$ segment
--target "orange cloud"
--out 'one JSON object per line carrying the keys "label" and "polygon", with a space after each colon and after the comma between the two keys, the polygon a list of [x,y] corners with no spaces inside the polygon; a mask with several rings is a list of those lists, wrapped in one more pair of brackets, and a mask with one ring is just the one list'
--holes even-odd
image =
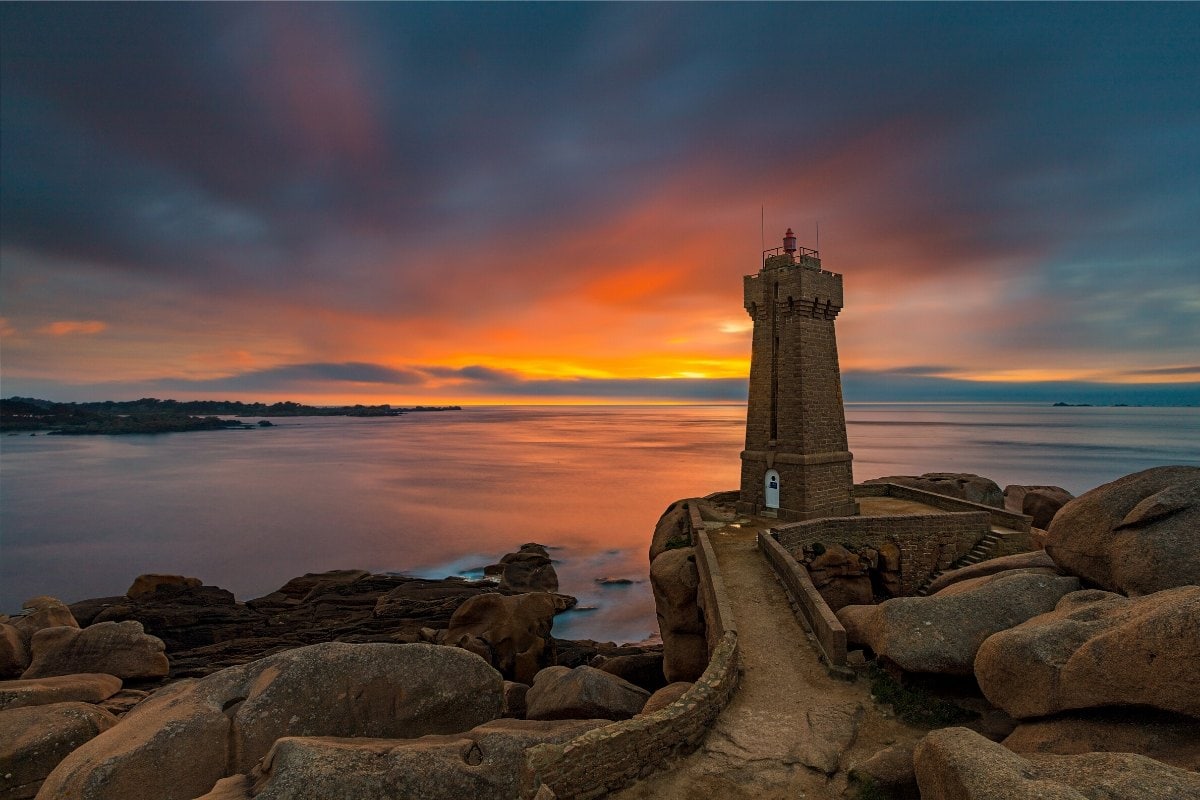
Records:
{"label": "orange cloud", "polygon": [[107,323],[96,320],[63,320],[50,323],[42,328],[41,332],[54,336],[81,335],[91,335],[100,333],[107,329]]}

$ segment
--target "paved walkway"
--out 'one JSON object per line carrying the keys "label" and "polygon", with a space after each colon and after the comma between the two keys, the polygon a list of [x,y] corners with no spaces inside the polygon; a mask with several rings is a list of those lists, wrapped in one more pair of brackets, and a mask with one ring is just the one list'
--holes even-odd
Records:
{"label": "paved walkway", "polygon": [[721,800],[773,800],[777,798],[840,798],[846,783],[844,768],[895,742],[914,742],[923,734],[881,714],[873,707],[864,679],[852,684],[828,677],[802,625],[795,619],[783,590],[756,546],[755,529],[726,527],[710,534],[728,594],[739,636],[743,673],[739,689],[701,748],[673,767],[611,797],[626,800],[700,800],[711,797]]}

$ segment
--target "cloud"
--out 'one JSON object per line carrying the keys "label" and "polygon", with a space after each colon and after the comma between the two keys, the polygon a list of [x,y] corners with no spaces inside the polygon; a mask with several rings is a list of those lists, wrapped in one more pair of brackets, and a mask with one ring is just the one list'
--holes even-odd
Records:
{"label": "cloud", "polygon": [[106,330],[108,326],[105,322],[96,320],[61,320],[50,323],[39,330],[42,332],[54,336],[83,335],[92,335],[100,333]]}
{"label": "cloud", "polygon": [[1141,369],[1128,370],[1126,374],[1146,376],[1196,375],[1200,374],[1200,365],[1194,365],[1192,366],[1185,366]]}
{"label": "cloud", "polygon": [[165,378],[156,382],[160,388],[209,392],[214,391],[251,391],[274,392],[283,391],[318,392],[332,385],[339,386],[349,384],[370,386],[403,387],[420,385],[426,379],[422,373],[414,370],[364,363],[348,362],[344,363],[314,363],[286,365],[244,372],[223,377],[196,379]]}
{"label": "cloud", "polygon": [[[916,361],[940,364],[930,375],[964,375],[976,368],[1071,373],[1175,368],[1200,348],[1197,174],[1194,30],[1200,19],[1195,5],[1094,6],[546,5],[63,5],[0,3],[0,128],[0,241],[5,249],[3,314],[17,330],[32,331],[100,304],[115,338],[104,355],[132,380],[163,372],[162,363],[192,364],[198,341],[253,352],[253,364],[446,364],[476,372],[440,375],[433,366],[394,381],[528,390],[534,374],[608,380],[700,373],[726,377],[745,359],[739,279],[757,267],[760,208],[765,207],[767,245],[791,224],[811,246],[819,220],[826,267],[845,274],[848,303],[840,330],[845,364],[890,369]],[[5,350],[5,372],[78,373],[82,352],[31,346]],[[280,369],[242,380],[302,386],[306,376]],[[393,376],[355,381],[350,370],[342,384],[384,387]],[[25,291],[13,292],[13,273],[29,280]]]}

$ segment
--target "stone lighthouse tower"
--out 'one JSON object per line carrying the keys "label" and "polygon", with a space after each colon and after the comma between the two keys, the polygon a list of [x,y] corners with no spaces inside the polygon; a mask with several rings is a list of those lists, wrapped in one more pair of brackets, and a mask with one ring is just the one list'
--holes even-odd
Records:
{"label": "stone lighthouse tower", "polygon": [[842,275],[822,270],[818,251],[797,247],[794,233],[788,228],[782,248],[764,251],[761,271],[744,277],[744,305],[754,323],[745,450],[741,453],[742,469],[738,511],[776,516],[788,521],[857,514],[857,506],[852,496],[852,456],[848,449],[834,323],[842,305]]}

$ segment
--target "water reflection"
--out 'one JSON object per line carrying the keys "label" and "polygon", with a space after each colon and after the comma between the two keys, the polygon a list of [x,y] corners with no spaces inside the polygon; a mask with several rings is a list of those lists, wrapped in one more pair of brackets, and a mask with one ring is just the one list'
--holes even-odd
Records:
{"label": "water reflection", "polygon": [[[484,566],[528,541],[553,545],[562,589],[593,610],[559,617],[554,630],[559,636],[640,640],[656,629],[645,560],[651,530],[659,514],[675,499],[737,487],[744,407],[508,407],[374,419],[334,418],[277,419],[275,428],[127,437],[5,437],[2,441],[0,608],[13,611],[27,597],[48,592],[69,600],[122,593],[137,574],[151,571],[184,573],[230,589],[243,599],[265,594],[302,572],[346,567],[438,577]],[[1135,470],[1162,463],[1200,463],[1200,409],[1097,409],[964,405],[850,405],[846,412],[857,478],[938,470],[978,472],[1003,483],[1055,483],[1077,492]],[[626,585],[598,585],[606,576],[640,581]]]}

